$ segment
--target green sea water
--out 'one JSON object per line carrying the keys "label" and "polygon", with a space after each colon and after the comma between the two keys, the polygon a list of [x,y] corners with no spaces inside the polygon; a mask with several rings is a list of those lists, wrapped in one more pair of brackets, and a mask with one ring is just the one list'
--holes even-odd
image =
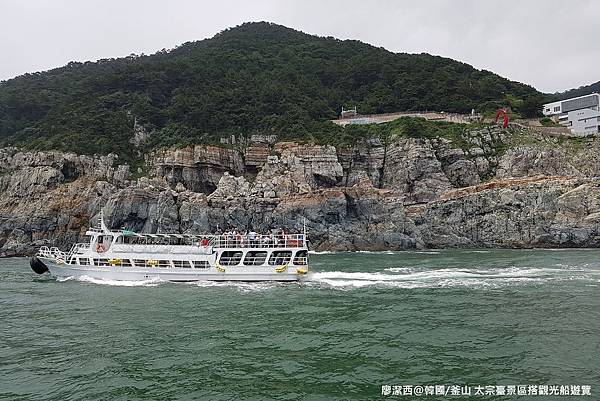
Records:
{"label": "green sea water", "polygon": [[519,400],[562,399],[566,397],[525,395],[505,396],[436,396],[382,395],[382,386],[474,386],[521,385],[556,385],[591,386],[591,396],[570,396],[565,399],[600,399],[600,250],[525,250],[445,251],[312,254],[311,273],[305,282],[289,284],[265,283],[147,283],[58,280],[33,274],[25,258],[0,259],[0,400],[376,400],[380,399],[475,400]]}

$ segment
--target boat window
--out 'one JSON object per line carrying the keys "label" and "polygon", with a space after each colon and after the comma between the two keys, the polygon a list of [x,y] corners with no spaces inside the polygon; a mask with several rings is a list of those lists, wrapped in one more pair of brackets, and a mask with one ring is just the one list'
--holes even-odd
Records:
{"label": "boat window", "polygon": [[149,259],[151,260],[144,261],[147,267],[158,267],[159,263],[159,261],[154,259]]}
{"label": "boat window", "polygon": [[170,261],[168,260],[159,260],[158,267],[163,268],[170,268],[171,266]]}
{"label": "boat window", "polygon": [[135,259],[133,261],[134,266],[137,267],[145,267],[146,263],[146,261],[145,260]]}
{"label": "boat window", "polygon": [[221,255],[219,262],[222,265],[231,266],[238,265],[241,261],[243,253],[240,251],[224,251]]}
{"label": "boat window", "polygon": [[209,265],[208,261],[203,260],[201,261],[192,261],[192,264],[194,268],[208,268],[209,266]]}
{"label": "boat window", "polygon": [[294,264],[299,265],[306,265],[308,260],[307,258],[308,252],[304,250],[302,251],[298,251],[295,256],[294,259]]}
{"label": "boat window", "polygon": [[173,264],[175,268],[190,268],[189,262],[181,260],[173,260]]}
{"label": "boat window", "polygon": [[112,238],[112,236],[98,236],[98,240],[97,241],[98,245],[103,245],[104,249],[107,250],[108,250],[111,244]]}
{"label": "boat window", "polygon": [[94,259],[94,265],[97,266],[109,266],[109,264],[108,259]]}
{"label": "boat window", "polygon": [[78,260],[78,264],[81,265],[85,266],[89,265],[89,259],[87,258],[79,258]]}
{"label": "boat window", "polygon": [[147,240],[147,244],[152,245],[169,245],[169,238],[160,236],[161,237],[149,237]]}
{"label": "boat window", "polygon": [[127,259],[123,259],[121,262],[121,265],[125,267],[131,267],[132,265],[131,260]]}
{"label": "boat window", "polygon": [[265,251],[251,251],[246,254],[246,256],[244,259],[244,265],[255,266],[264,264],[265,261],[267,256],[267,252]]}
{"label": "boat window", "polygon": [[269,265],[276,266],[274,265],[279,265],[288,264],[290,261],[292,256],[292,252],[290,251],[274,251],[269,259]]}

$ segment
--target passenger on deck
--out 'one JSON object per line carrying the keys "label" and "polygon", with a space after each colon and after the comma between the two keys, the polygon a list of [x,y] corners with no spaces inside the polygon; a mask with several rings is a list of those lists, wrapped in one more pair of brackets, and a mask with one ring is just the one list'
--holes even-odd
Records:
{"label": "passenger on deck", "polygon": [[250,246],[252,246],[256,245],[256,239],[257,233],[251,228],[249,232],[248,233],[248,238]]}

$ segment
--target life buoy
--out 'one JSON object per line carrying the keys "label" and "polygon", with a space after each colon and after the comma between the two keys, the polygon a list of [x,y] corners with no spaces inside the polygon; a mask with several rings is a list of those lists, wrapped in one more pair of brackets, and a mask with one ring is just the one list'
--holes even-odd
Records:
{"label": "life buoy", "polygon": [[96,249],[96,250],[98,253],[102,253],[106,251],[106,250],[103,244],[97,244]]}

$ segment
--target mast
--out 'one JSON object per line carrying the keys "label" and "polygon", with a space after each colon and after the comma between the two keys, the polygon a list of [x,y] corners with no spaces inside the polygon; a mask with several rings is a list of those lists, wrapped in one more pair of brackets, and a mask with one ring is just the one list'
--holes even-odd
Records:
{"label": "mast", "polygon": [[100,228],[103,232],[107,232],[111,231],[106,227],[104,220],[103,214],[103,210],[101,210],[100,213]]}
{"label": "mast", "polygon": [[303,221],[303,239],[306,244],[307,239],[306,236],[306,219],[304,216]]}

